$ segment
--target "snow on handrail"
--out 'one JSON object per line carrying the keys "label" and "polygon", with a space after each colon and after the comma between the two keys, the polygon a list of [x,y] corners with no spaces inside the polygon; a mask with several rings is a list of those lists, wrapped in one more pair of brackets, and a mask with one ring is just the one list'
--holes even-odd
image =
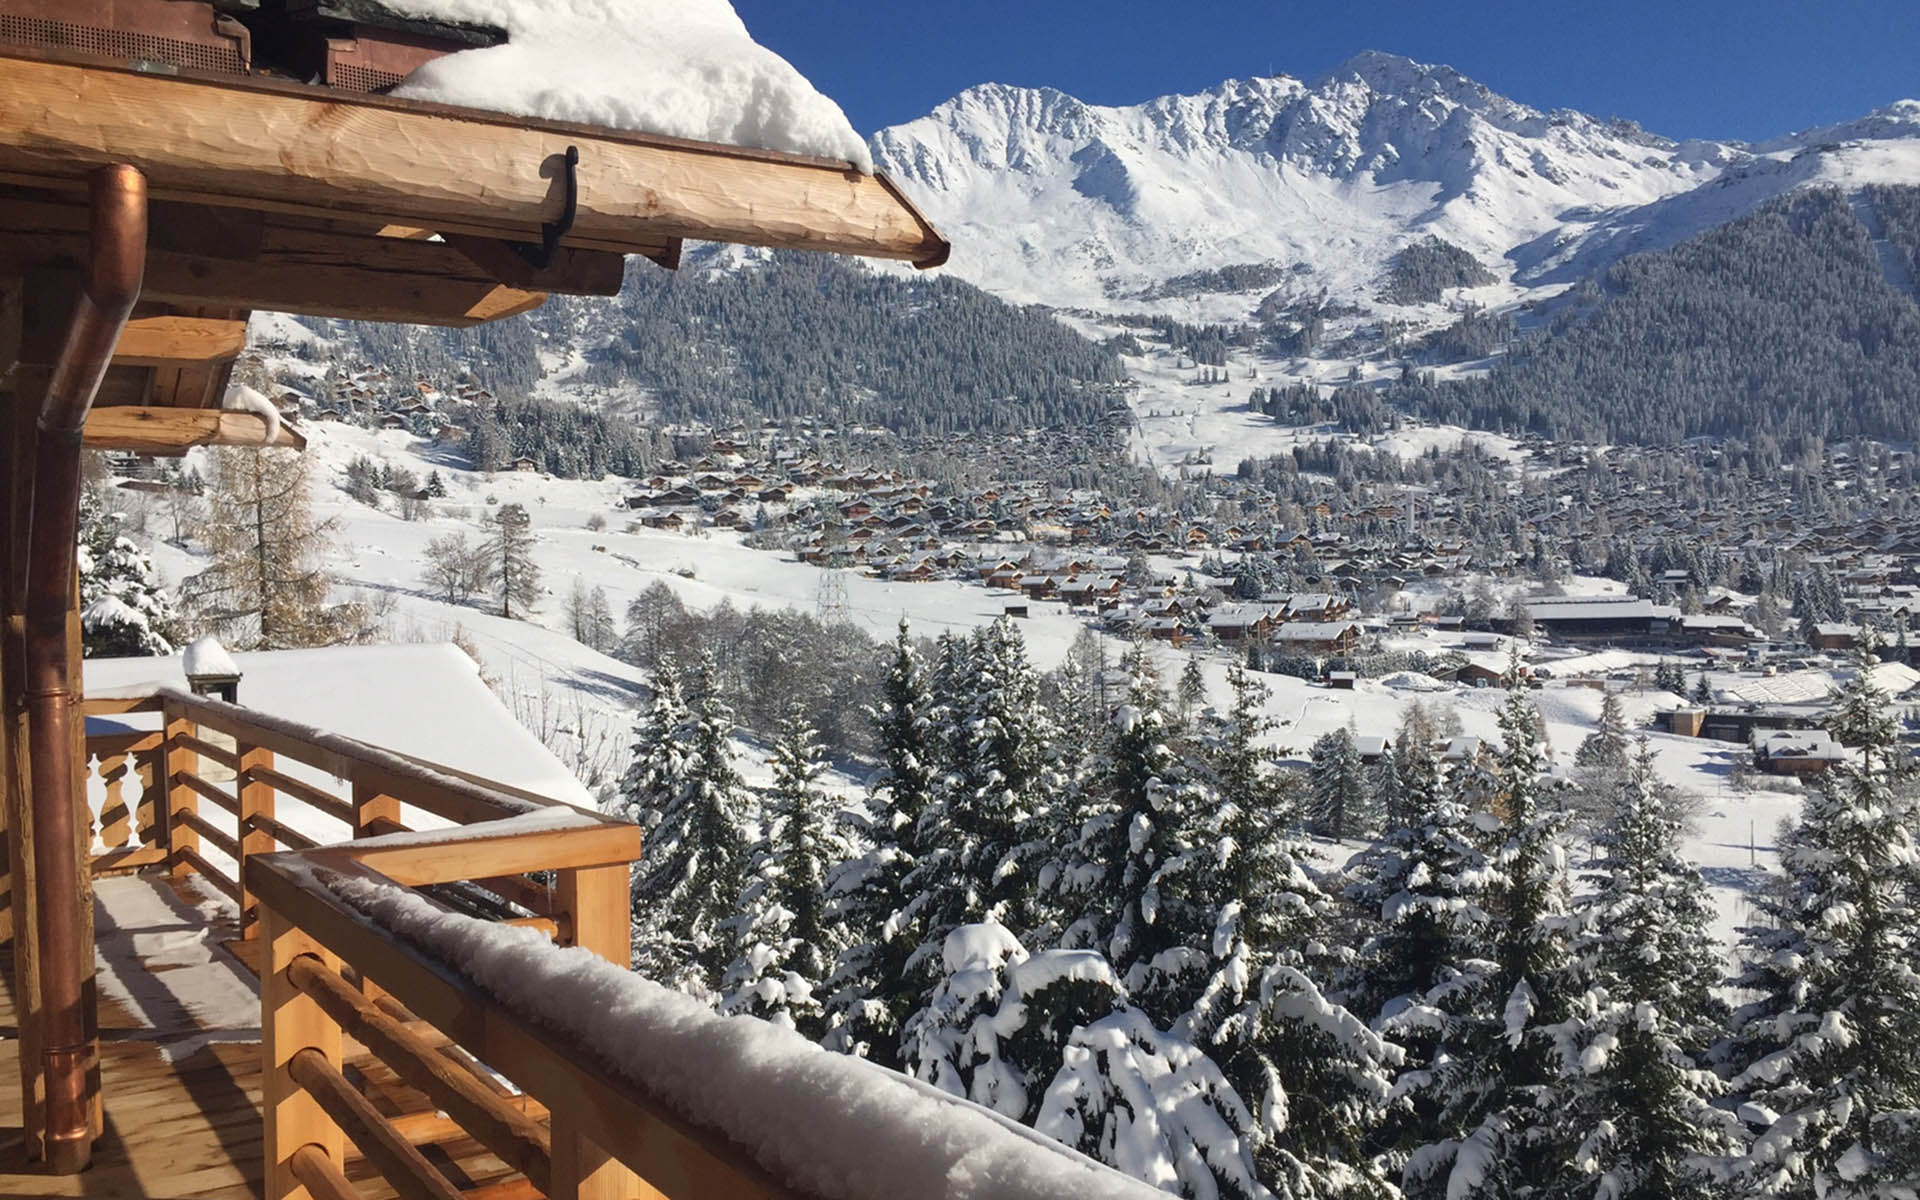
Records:
{"label": "snow on handrail", "polygon": [[830,1200],[1035,1200],[1071,1197],[1147,1200],[1164,1194],[970,1102],[862,1060],[828,1052],[785,1029],[751,1017],[728,1017],[579,948],[561,948],[533,930],[494,924],[442,910],[411,890],[375,876],[316,870],[305,875],[369,921],[457,974],[517,1019],[542,1030],[696,1126],[716,1131],[751,1155],[758,1166],[789,1187]]}

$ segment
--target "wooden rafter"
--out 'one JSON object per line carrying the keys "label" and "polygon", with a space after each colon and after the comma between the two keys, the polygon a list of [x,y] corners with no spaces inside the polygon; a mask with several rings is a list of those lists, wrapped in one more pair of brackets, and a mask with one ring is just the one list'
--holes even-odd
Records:
{"label": "wooden rafter", "polygon": [[186,363],[201,364],[236,358],[245,347],[247,323],[245,319],[227,319],[166,315],[137,318],[129,322],[115,349],[113,360],[118,365],[168,366]]}
{"label": "wooden rafter", "polygon": [[[443,242],[383,236],[370,224],[307,223],[227,209],[175,204],[154,206],[142,301],[192,309],[264,310],[353,319],[456,326],[474,325],[527,311],[541,304],[547,291],[589,295],[617,294],[625,266],[618,254],[566,250],[549,269],[521,277],[541,284],[541,291],[505,285],[467,254]],[[0,191],[0,269],[21,271],[44,267],[81,268],[86,260],[85,211],[30,193]]]}
{"label": "wooden rafter", "polygon": [[378,97],[360,97],[308,86],[195,74],[147,75],[129,67],[9,48],[0,65],[0,172],[17,179],[69,184],[104,162],[129,162],[147,173],[155,196],[212,205],[369,220],[530,243],[562,209],[561,164],[569,145],[579,148],[577,217],[563,244],[622,253],[657,253],[666,239],[684,237],[898,259],[929,267],[945,262],[948,245],[888,181],[838,163]]}
{"label": "wooden rafter", "polygon": [[90,449],[126,451],[166,456],[180,454],[195,446],[268,446],[305,449],[306,441],[295,428],[282,423],[271,443],[267,439],[267,421],[253,412],[181,407],[118,406],[94,408],[88,415],[83,432],[83,444]]}

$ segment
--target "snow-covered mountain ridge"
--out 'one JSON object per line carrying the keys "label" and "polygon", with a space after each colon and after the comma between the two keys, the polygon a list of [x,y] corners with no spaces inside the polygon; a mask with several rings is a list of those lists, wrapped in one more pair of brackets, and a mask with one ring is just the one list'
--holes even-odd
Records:
{"label": "snow-covered mountain ridge", "polygon": [[[1663,138],[1631,124],[1564,110],[1542,112],[1505,98],[1451,69],[1365,52],[1311,84],[1285,76],[1228,81],[1202,94],[1167,96],[1129,107],[1092,106],[1056,90],[985,84],[965,91],[924,117],[873,136],[874,155],[954,241],[953,271],[1011,300],[1093,309],[1140,309],[1142,292],[1194,269],[1260,263],[1288,269],[1288,290],[1368,305],[1397,250],[1431,234],[1464,248],[1490,266],[1501,281],[1475,297],[1496,303],[1564,284],[1631,251],[1664,246],[1721,223],[1790,188],[1811,183],[1905,182],[1920,178],[1920,102],[1903,100],[1857,120],[1753,144]],[[1190,318],[1244,317],[1262,296],[1198,295],[1157,309]]]}

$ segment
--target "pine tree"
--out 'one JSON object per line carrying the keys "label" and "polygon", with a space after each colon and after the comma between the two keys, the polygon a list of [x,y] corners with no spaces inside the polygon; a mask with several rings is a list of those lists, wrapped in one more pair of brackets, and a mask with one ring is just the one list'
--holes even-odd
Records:
{"label": "pine tree", "polygon": [[1713,697],[1712,691],[1706,671],[1702,671],[1698,677],[1690,698],[1695,704],[1711,704]]}
{"label": "pine tree", "polygon": [[676,711],[670,665],[655,672],[655,702],[641,722],[634,760],[622,787],[623,804],[649,832],[633,890],[638,959],[643,973],[702,992],[715,992],[735,954],[724,925],[744,887],[747,844],[744,786],[732,761],[732,716],[717,693],[712,655],[704,653],[685,684],[686,700],[677,706],[678,718],[669,728],[665,723]]}
{"label": "pine tree", "polygon": [[1197,772],[1190,770],[1176,749],[1182,733],[1171,714],[1145,648],[1137,648],[1126,657],[1131,680],[1127,700],[1116,712],[1110,747],[1089,782],[1096,794],[1062,877],[1074,916],[1064,935],[1065,945],[1095,949],[1106,957],[1132,997],[1163,1028],[1192,1004],[1204,980],[1205,954],[1214,930],[1212,838],[1204,827],[1212,808]]}
{"label": "pine tree", "polygon": [[88,658],[170,655],[181,633],[173,599],[162,587],[148,555],[120,531],[124,523],[120,514],[107,510],[99,493],[90,487],[82,493],[77,561],[79,575],[83,654]]}
{"label": "pine tree", "polygon": [[1125,995],[1107,964],[1092,952],[1053,950],[1031,955],[1003,925],[990,922],[959,926],[943,938],[937,976],[925,1004],[907,1018],[902,1050],[910,1073],[940,1089],[964,1097],[1024,1124],[1034,1124],[1047,1088],[1062,1067],[1062,1051],[1073,1031],[1125,1007]]}
{"label": "pine tree", "polygon": [[1920,848],[1915,841],[1920,819],[1912,793],[1893,768],[1900,750],[1886,698],[1872,683],[1864,653],[1857,672],[1838,697],[1831,724],[1835,736],[1856,745],[1855,757],[1825,773],[1820,788],[1806,799],[1801,820],[1782,838],[1781,861],[1787,876],[1784,892],[1754,901],[1769,923],[1743,930],[1744,971],[1733,983],[1759,997],[1736,1012],[1729,1059],[1739,1073],[1730,1082],[1757,1137],[1741,1165],[1743,1180],[1759,1195],[1786,1197],[1878,1197],[1898,1194],[1874,1189],[1913,1153],[1897,1136],[1920,1125],[1920,999]]}
{"label": "pine tree", "polygon": [[1307,815],[1310,826],[1319,834],[1337,840],[1361,834],[1371,822],[1372,799],[1368,792],[1364,767],[1351,732],[1343,726],[1330,732],[1316,741],[1310,751],[1311,764]]}
{"label": "pine tree", "polygon": [[516,604],[523,616],[532,612],[540,596],[539,571],[532,558],[532,547],[535,539],[531,527],[531,520],[524,507],[518,504],[502,505],[492,518],[493,529],[487,540],[487,554],[491,565],[491,576],[504,618],[513,618]]}
{"label": "pine tree", "polygon": [[724,981],[723,1012],[763,1017],[817,1039],[826,1029],[820,988],[839,949],[830,933],[826,912],[825,877],[831,863],[839,861],[843,845],[830,828],[817,780],[825,769],[815,731],[798,707],[788,715],[772,750],[773,783],[765,801],[766,829],[729,934],[741,948]]}
{"label": "pine tree", "polygon": [[1247,1134],[1262,1177],[1286,1196],[1388,1196],[1392,1190],[1366,1155],[1365,1136],[1379,1121],[1400,1053],[1323,990],[1340,958],[1332,949],[1333,904],[1314,877],[1312,848],[1298,833],[1298,803],[1287,777],[1274,769],[1274,752],[1259,744],[1272,725],[1263,712],[1268,690],[1236,666],[1228,672],[1235,701],[1225,718],[1209,721],[1205,755],[1214,813],[1199,859],[1210,867],[1204,879],[1213,885],[1214,932],[1206,949],[1210,969],[1198,995],[1170,1031],[1208,1053],[1249,1108],[1253,1118]]}
{"label": "pine tree", "polygon": [[229,648],[274,649],[327,645],[341,640],[353,631],[359,620],[346,606],[329,607],[326,602],[331,583],[323,565],[334,524],[314,520],[309,502],[309,468],[305,456],[290,451],[223,448],[214,451],[207,491],[209,514],[204,538],[213,561],[185,587],[196,623],[214,632]]}
{"label": "pine tree", "polygon": [[1371,929],[1342,988],[1347,1003],[1404,1053],[1390,1111],[1370,1141],[1397,1163],[1415,1148],[1444,1141],[1454,1129],[1455,1100],[1450,1091],[1465,1059],[1477,1014],[1484,1012],[1496,969],[1491,957],[1493,919],[1486,906],[1492,871],[1482,848],[1484,814],[1473,813],[1467,799],[1475,774],[1465,763],[1443,785],[1432,747],[1403,737],[1398,764],[1406,797],[1407,818],[1360,858],[1346,896]]}
{"label": "pine tree", "polygon": [[1614,815],[1599,837],[1603,857],[1575,914],[1572,956],[1588,988],[1559,1030],[1563,1076],[1556,1110],[1580,1141],[1570,1172],[1554,1194],[1609,1200],[1651,1200],[1711,1193],[1719,1177],[1715,1167],[1738,1148],[1730,1114],[1713,1106],[1723,1087],[1704,1061],[1728,1014],[1713,992],[1720,981],[1719,956],[1710,932],[1713,914],[1703,879],[1681,855],[1678,823],[1669,815],[1668,790],[1658,779],[1645,741],[1619,788]]}
{"label": "pine tree", "polygon": [[1189,654],[1179,680],[1176,693],[1179,714],[1182,720],[1189,720],[1205,706],[1207,687],[1198,654]]}
{"label": "pine tree", "polygon": [[1611,772],[1623,771],[1628,767],[1630,758],[1625,729],[1625,720],[1618,695],[1611,691],[1604,693],[1597,731],[1586,739],[1576,751],[1575,762],[1577,766]]}
{"label": "pine tree", "polygon": [[445,484],[438,470],[434,469],[430,473],[425,485],[425,491],[428,497],[436,499],[444,498],[447,494]]}
{"label": "pine tree", "polygon": [[1562,814],[1541,808],[1543,759],[1537,715],[1515,672],[1499,721],[1504,743],[1495,768],[1496,804],[1503,814],[1502,842],[1494,857],[1489,902],[1493,969],[1482,1005],[1466,1030],[1465,1059],[1447,1074],[1439,1128],[1448,1135],[1414,1153],[1402,1178],[1409,1196],[1467,1200],[1479,1196],[1524,1197],[1545,1195],[1573,1148],[1553,1106],[1553,1084],[1558,1074],[1557,1046],[1551,1030],[1570,1015],[1577,984],[1567,959],[1563,933],[1568,888],[1560,832]]}
{"label": "pine tree", "polygon": [[1041,922],[1038,872],[1048,848],[1059,784],[1053,770],[1053,728],[1040,703],[1039,681],[1027,660],[1021,635],[1011,621],[1004,618],[972,634],[963,650],[949,640],[933,675],[946,733],[949,772],[940,802],[922,814],[923,842],[937,851],[920,863],[915,882],[933,893],[927,910],[929,939],[940,939],[955,925],[989,919],[1028,929]]}
{"label": "pine tree", "polygon": [[899,1042],[904,1022],[923,1000],[923,989],[907,964],[924,933],[923,895],[911,892],[907,883],[923,853],[921,820],[936,800],[942,757],[934,726],[933,697],[903,620],[878,705],[869,712],[880,741],[881,769],[873,784],[870,819],[865,824],[866,851],[837,866],[829,880],[833,917],[851,932],[848,947],[836,963],[831,982],[829,1048],[870,1058],[886,1066],[901,1067]]}
{"label": "pine tree", "polygon": [[574,638],[589,648],[605,653],[611,653],[618,641],[613,614],[604,588],[597,585],[589,588],[584,579],[576,577],[567,597],[565,615],[569,630]]}

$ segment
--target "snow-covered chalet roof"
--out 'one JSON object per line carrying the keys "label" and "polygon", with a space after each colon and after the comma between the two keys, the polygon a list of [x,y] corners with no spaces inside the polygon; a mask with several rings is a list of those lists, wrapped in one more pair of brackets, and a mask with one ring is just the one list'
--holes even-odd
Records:
{"label": "snow-covered chalet roof", "polygon": [[[231,656],[242,676],[237,697],[242,705],[424,761],[578,806],[595,807],[593,796],[529,730],[519,724],[482,681],[475,663],[451,644],[412,644],[238,653]],[[163,686],[187,689],[181,655],[153,658],[88,659],[82,668],[88,694]]]}

